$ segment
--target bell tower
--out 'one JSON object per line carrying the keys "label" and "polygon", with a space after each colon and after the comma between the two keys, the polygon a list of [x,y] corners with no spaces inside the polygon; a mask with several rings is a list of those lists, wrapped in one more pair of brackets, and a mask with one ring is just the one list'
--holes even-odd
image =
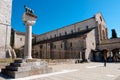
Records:
{"label": "bell tower", "polygon": [[11,28],[11,20],[12,6],[12,0],[0,0],[0,58],[6,58],[7,56],[7,54],[6,54],[10,48],[10,42]]}

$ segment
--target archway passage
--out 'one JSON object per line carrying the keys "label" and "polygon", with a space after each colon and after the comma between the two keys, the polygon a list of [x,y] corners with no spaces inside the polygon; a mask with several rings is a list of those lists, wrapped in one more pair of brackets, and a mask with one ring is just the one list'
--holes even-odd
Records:
{"label": "archway passage", "polygon": [[101,51],[101,52],[103,56],[102,57],[102,61],[107,61],[107,52],[109,51],[105,49]]}
{"label": "archway passage", "polygon": [[111,51],[113,62],[119,62],[120,60],[120,49],[119,48],[115,48],[117,49],[114,49]]}
{"label": "archway passage", "polygon": [[120,61],[120,38],[115,38],[111,39],[102,41],[100,45],[99,44],[98,49],[102,50],[101,51],[102,54],[105,50],[109,51],[107,53],[107,61],[113,62],[117,62]]}
{"label": "archway passage", "polygon": [[91,50],[91,54],[90,59],[92,61],[97,61],[97,58],[98,54],[97,56],[98,51],[96,50]]}

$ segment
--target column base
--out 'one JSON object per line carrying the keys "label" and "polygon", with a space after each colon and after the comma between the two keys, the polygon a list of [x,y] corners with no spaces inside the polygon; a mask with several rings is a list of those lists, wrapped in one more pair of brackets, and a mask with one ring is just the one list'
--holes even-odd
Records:
{"label": "column base", "polygon": [[24,59],[32,59],[32,57],[30,56],[25,56]]}

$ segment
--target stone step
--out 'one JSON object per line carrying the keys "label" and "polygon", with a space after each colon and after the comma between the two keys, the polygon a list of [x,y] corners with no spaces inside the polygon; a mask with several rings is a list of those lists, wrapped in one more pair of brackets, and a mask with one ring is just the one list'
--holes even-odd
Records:
{"label": "stone step", "polygon": [[17,60],[15,60],[14,63],[20,63],[25,62],[25,60],[19,59]]}
{"label": "stone step", "polygon": [[19,63],[10,63],[10,66],[16,67],[20,67],[22,65]]}
{"label": "stone step", "polygon": [[10,64],[8,67],[7,65],[5,69],[2,69],[2,73],[5,75],[9,76],[13,78],[18,78],[25,77],[33,75],[42,74],[52,72],[52,68],[49,68],[46,62],[41,61],[27,60],[29,61],[21,60],[15,60],[15,62],[14,63],[10,63]]}
{"label": "stone step", "polygon": [[4,69],[2,69],[1,72],[3,74],[6,76],[14,78],[12,75],[15,75],[15,71],[8,70]]}
{"label": "stone step", "polygon": [[6,66],[6,69],[9,70],[14,71],[18,71],[18,67],[8,66]]}
{"label": "stone step", "polygon": [[18,78],[30,76],[35,75],[47,73],[51,72],[52,69],[51,68],[47,68],[45,69],[38,69],[34,70],[24,71],[24,70],[20,72],[16,71],[6,70],[8,69],[2,69],[1,73],[12,78]]}

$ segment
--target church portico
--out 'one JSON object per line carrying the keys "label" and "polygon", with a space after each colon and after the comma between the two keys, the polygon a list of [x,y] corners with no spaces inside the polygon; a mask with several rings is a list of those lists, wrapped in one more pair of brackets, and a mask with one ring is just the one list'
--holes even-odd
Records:
{"label": "church portico", "polygon": [[99,49],[102,50],[104,49],[107,50],[107,54],[106,52],[107,55],[107,59],[108,61],[112,61],[117,62],[115,61],[120,61],[120,38],[116,38],[114,39],[110,39],[102,42],[100,46],[99,44]]}

